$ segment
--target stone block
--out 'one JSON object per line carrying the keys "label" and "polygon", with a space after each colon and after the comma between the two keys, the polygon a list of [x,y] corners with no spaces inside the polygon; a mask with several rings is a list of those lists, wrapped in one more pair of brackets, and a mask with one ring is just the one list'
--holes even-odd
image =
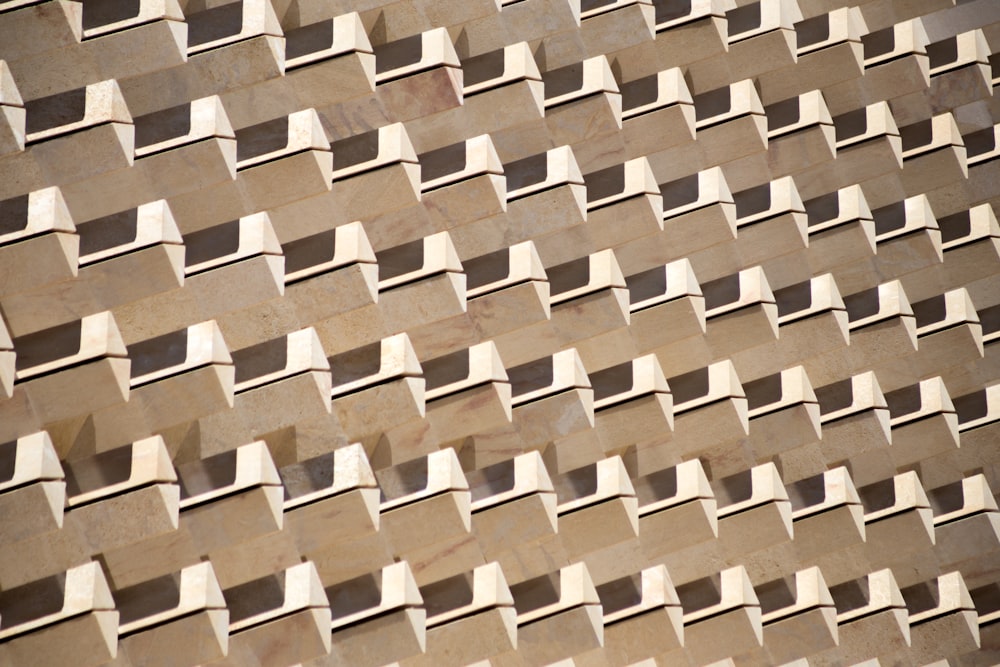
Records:
{"label": "stone block", "polygon": [[5,530],[5,540],[9,544],[37,535],[61,529],[64,523],[64,510],[66,495],[66,485],[64,472],[48,434],[43,431],[28,436],[24,436],[1,446],[6,479],[0,482],[0,503],[6,516],[14,518]]}
{"label": "stone block", "polygon": [[230,614],[211,562],[205,562],[191,565],[172,573],[116,589],[113,595],[121,616],[118,631],[119,655],[114,665],[130,666],[140,664],[166,665],[175,660],[193,663],[209,661],[226,655],[229,647],[228,629]]}
{"label": "stone block", "polygon": [[[677,593],[684,611],[684,652],[691,660],[705,664],[740,654],[750,649],[760,647],[763,640],[763,632],[761,607],[746,572],[740,565],[719,572],[710,576],[677,586]],[[725,643],[714,640],[720,633],[728,638]]]}
{"label": "stone block", "polygon": [[[416,582],[421,585],[460,573],[484,563],[483,558],[471,530],[471,494],[454,449],[444,449],[420,458],[374,472],[382,494],[380,506],[380,532],[394,558],[410,561]],[[442,552],[450,555],[446,560],[440,557]]]}
{"label": "stone block", "polygon": [[[423,601],[408,564],[401,562],[389,565],[348,581],[327,587],[326,593],[329,600],[332,618],[332,641],[330,654],[314,662],[318,665],[351,664],[385,664],[426,652],[426,610],[422,608]],[[385,639],[381,641],[370,641],[373,633]]]}
{"label": "stone block", "polygon": [[85,665],[98,665],[116,657],[117,652],[116,633],[119,615],[104,575],[98,563],[93,562],[68,570],[63,575],[44,578],[5,591],[0,599],[0,610],[4,623],[0,636],[0,665],[42,665],[72,661]]}
{"label": "stone block", "polygon": [[561,567],[570,563],[558,534],[557,498],[550,478],[539,452],[529,452],[466,473],[472,499],[472,529],[485,560],[499,563],[510,583],[516,583],[546,574],[551,562]]}

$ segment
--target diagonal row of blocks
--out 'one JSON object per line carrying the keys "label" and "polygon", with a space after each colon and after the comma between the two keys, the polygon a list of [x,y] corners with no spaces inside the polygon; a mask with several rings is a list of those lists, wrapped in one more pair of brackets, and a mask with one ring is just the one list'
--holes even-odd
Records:
{"label": "diagonal row of blocks", "polygon": [[993,664],[1000,653],[1000,511],[1000,224],[999,6],[989,0],[760,0],[516,0],[316,2],[312,0],[7,0],[0,3],[0,444],[0,646],[0,664],[426,665]]}
{"label": "diagonal row of blocks", "polygon": [[[389,622],[394,640],[376,648],[382,660],[433,660],[433,650],[456,650],[444,634],[474,631],[455,626],[463,618],[494,639],[463,649],[496,657],[515,649],[528,662],[596,650],[618,665],[621,652],[684,653],[698,662],[721,656],[714,632],[739,633],[743,659],[843,659],[864,646],[837,643],[838,631],[882,641],[882,651],[920,659],[974,649],[990,614],[975,614],[972,599],[996,597],[991,568],[1000,550],[1000,513],[984,476],[976,474],[925,494],[915,472],[904,473],[856,491],[848,470],[839,467],[785,488],[773,463],[710,483],[697,459],[631,481],[619,456],[551,477],[537,452],[464,474],[452,449],[373,473],[359,445],[277,469],[262,442],[174,468],[161,438],[151,438],[62,468],[45,433],[16,441],[12,476],[0,496],[21,530],[5,548],[0,614],[17,621],[4,632],[11,657],[46,649],[49,659],[81,647],[65,637],[105,647],[93,654],[95,665],[120,642],[119,665],[143,661],[160,646],[163,661],[176,656],[173,638],[196,630],[204,640],[188,643],[194,662],[224,657],[242,665],[254,651],[277,650],[290,625],[310,641],[296,644],[297,660],[327,652],[350,663],[375,650],[362,637]],[[26,584],[19,551],[39,553],[30,541],[41,539],[79,564]],[[538,624],[584,623],[594,644],[548,642]],[[625,620],[659,628],[640,649]],[[779,637],[804,623],[812,642],[788,645]],[[943,647],[928,621],[964,630]],[[902,562],[920,569],[898,586],[890,568]],[[617,529],[596,534],[589,529],[598,520]],[[66,624],[88,613],[85,631]],[[227,532],[215,527],[228,514]],[[99,551],[101,568],[87,555]]]}

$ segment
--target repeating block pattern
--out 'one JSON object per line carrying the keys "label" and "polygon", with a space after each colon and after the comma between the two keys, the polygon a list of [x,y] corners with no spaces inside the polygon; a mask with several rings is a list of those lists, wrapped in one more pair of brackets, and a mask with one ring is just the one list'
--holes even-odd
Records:
{"label": "repeating block pattern", "polygon": [[293,666],[904,665],[992,665],[1000,662],[1000,304],[1000,3],[984,0],[0,0],[0,667],[187,665]]}

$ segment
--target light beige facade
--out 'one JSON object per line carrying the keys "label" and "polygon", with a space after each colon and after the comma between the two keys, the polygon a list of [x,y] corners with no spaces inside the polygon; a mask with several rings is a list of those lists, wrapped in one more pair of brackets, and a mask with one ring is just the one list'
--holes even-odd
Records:
{"label": "light beige facade", "polygon": [[372,666],[949,665],[1000,664],[1000,138],[1000,2],[989,0],[0,0],[0,667]]}

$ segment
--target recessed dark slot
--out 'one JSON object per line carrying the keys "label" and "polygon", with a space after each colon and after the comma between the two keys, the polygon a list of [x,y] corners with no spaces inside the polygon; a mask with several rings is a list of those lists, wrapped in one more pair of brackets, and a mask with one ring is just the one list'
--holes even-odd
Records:
{"label": "recessed dark slot", "polygon": [[830,39],[830,23],[828,14],[823,14],[799,22],[794,25],[797,41],[797,49],[802,49],[825,41]]}
{"label": "recessed dark slot", "polygon": [[863,47],[863,51],[864,59],[866,60],[887,54],[893,51],[895,47],[895,40],[894,29],[892,26],[862,35],[861,39]]}
{"label": "recessed dark slot", "polygon": [[502,462],[467,472],[466,477],[471,493],[471,502],[476,502],[514,489],[516,484],[515,467],[514,458]]}
{"label": "recessed dark slot", "polygon": [[65,574],[58,574],[0,592],[0,630],[5,630],[59,612],[63,609],[65,593]]}
{"label": "recessed dark slot", "polygon": [[835,130],[835,141],[840,142],[860,136],[864,135],[868,130],[867,123],[867,109],[862,107],[833,118]]}
{"label": "recessed dark slot", "polygon": [[933,69],[947,65],[956,62],[958,58],[958,46],[956,37],[952,37],[933,43],[927,45],[926,49],[929,61],[930,68]]}
{"label": "recessed dark slot", "polygon": [[782,400],[783,396],[782,385],[782,376],[780,372],[772,375],[768,376],[743,384],[744,391],[746,395],[748,403],[748,409],[752,410],[777,403]]}
{"label": "recessed dark slot", "polygon": [[965,507],[965,500],[963,480],[959,480],[926,492],[934,515],[937,516],[961,510]]}
{"label": "recessed dark slot", "polygon": [[188,135],[191,131],[191,103],[187,103],[141,116],[134,119],[135,133],[135,145],[137,149],[180,137]]}
{"label": "recessed dark slot", "polygon": [[990,127],[962,136],[967,153],[967,158],[973,158],[996,150],[996,132],[995,127]]}
{"label": "recessed dark slot", "polygon": [[853,403],[854,399],[853,392],[853,384],[851,379],[849,378],[814,389],[820,407],[820,411],[822,415],[838,411],[849,408]]}
{"label": "recessed dark slot", "polygon": [[693,99],[696,115],[696,120],[699,121],[721,115],[730,112],[732,108],[731,88],[727,86],[715,90],[696,95]]}
{"label": "recessed dark slot", "polygon": [[597,463],[592,463],[552,478],[552,485],[556,491],[556,497],[562,503],[594,495],[597,491]]}
{"label": "recessed dark slot", "polygon": [[659,95],[659,78],[658,74],[653,74],[627,83],[621,84],[620,89],[623,110],[626,111],[656,102]]}
{"label": "recessed dark slot", "polygon": [[591,202],[622,193],[625,188],[625,164],[620,164],[599,171],[584,175],[584,182],[587,188],[587,201]]}
{"label": "recessed dark slot", "polygon": [[551,268],[547,270],[551,294],[555,296],[587,285],[590,279],[590,259],[587,255]]}
{"label": "recessed dark slot", "polygon": [[880,310],[880,302],[878,288],[874,287],[854,294],[843,297],[846,309],[848,313],[849,321],[852,322],[876,315]]}
{"label": "recessed dark slot", "polygon": [[755,591],[761,606],[761,613],[766,614],[794,606],[796,602],[796,588],[794,584],[794,579],[781,578],[755,586]]}
{"label": "recessed dark slot", "polygon": [[278,470],[285,492],[285,500],[297,498],[319,490],[330,488],[333,484],[335,473],[335,456],[333,452],[328,452],[315,457],[294,463]]}
{"label": "recessed dark slot", "polygon": [[282,246],[282,251],[285,258],[285,274],[290,274],[326,263],[332,260],[335,254],[336,244],[336,230],[328,229],[317,234],[292,241]]}
{"label": "recessed dark slot", "polygon": [[141,0],[88,0],[83,4],[82,19],[83,30],[88,30],[110,24],[135,18],[139,16],[141,8]]}
{"label": "recessed dark slot", "polygon": [[900,201],[881,208],[877,209],[872,212],[875,225],[876,236],[888,233],[904,228],[907,222],[906,209],[905,202]]}
{"label": "recessed dark slot", "polygon": [[188,26],[188,49],[217,40],[239,34],[242,29],[244,7],[242,0],[238,0],[228,4],[203,10],[203,11],[188,15],[186,19]]}
{"label": "recessed dark slot", "polygon": [[230,614],[229,619],[230,624],[282,607],[285,597],[285,583],[286,571],[281,571],[271,575],[224,590],[223,594]]}
{"label": "recessed dark slot", "polygon": [[800,99],[797,96],[789,99],[778,102],[765,107],[765,114],[767,118],[769,130],[775,130],[796,124],[800,121],[801,115]]}
{"label": "recessed dark slot", "polygon": [[760,2],[736,8],[726,12],[726,16],[728,24],[728,35],[731,36],[761,27],[761,11]]}
{"label": "recessed dark slot", "polygon": [[396,41],[378,46],[374,48],[376,59],[376,73],[379,74],[416,64],[422,59],[422,34],[417,34]]}
{"label": "recessed dark slot", "polygon": [[634,375],[632,362],[625,363],[592,373],[589,376],[593,388],[595,400],[600,400],[628,392],[634,388]]}
{"label": "recessed dark slot", "polygon": [[124,211],[76,225],[76,229],[80,239],[79,254],[83,256],[126,245],[132,243],[136,240],[138,231],[138,208]]}
{"label": "recessed dark slot", "polygon": [[379,130],[368,132],[337,141],[332,144],[333,160],[333,170],[339,170],[374,160],[378,157],[379,147]]}
{"label": "recessed dark slot", "polygon": [[18,337],[13,340],[16,357],[16,370],[23,370],[78,354],[81,350],[82,321],[78,320],[55,327]]}
{"label": "recessed dark slot", "polygon": [[381,604],[382,594],[381,590],[382,580],[382,573],[380,571],[361,576],[332,586],[325,589],[330,605],[333,620],[337,620],[359,612],[374,608]]}
{"label": "recessed dark slot", "polygon": [[284,149],[288,144],[288,137],[289,121],[287,115],[236,131],[235,135],[237,140],[237,160],[244,160]]}
{"label": "recessed dark slot", "polygon": [[467,572],[440,580],[420,587],[420,593],[423,600],[425,609],[428,617],[436,616],[472,604],[474,597],[474,576],[472,572]]}
{"label": "recessed dark slot", "polygon": [[772,205],[772,195],[770,182],[765,184],[741,191],[733,194],[737,218],[744,218],[762,213],[768,211]]}
{"label": "recessed dark slot", "polygon": [[133,445],[128,445],[113,449],[82,460],[64,462],[67,495],[71,497],[101,489],[128,481],[131,475],[132,463]]}
{"label": "recessed dark slot", "polygon": [[651,473],[640,478],[635,481],[634,488],[640,507],[671,498],[675,497],[678,493],[678,478],[676,466]]}
{"label": "recessed dark slot", "polygon": [[953,404],[955,408],[958,418],[960,424],[985,418],[989,415],[989,406],[985,389],[982,389],[975,392],[962,396],[953,399]]}
{"label": "recessed dark slot", "polygon": [[935,580],[927,581],[900,589],[910,616],[934,609],[938,607],[940,603],[940,593],[936,578]]}
{"label": "recessed dark slot", "polygon": [[971,235],[971,218],[969,210],[964,210],[937,220],[941,235],[942,243],[948,243]]}
{"label": "recessed dark slot", "polygon": [[462,350],[427,361],[421,363],[426,385],[426,390],[430,390],[467,379],[470,375],[470,362],[468,350]]}
{"label": "recessed dark slot", "polygon": [[988,335],[1000,332],[1000,304],[983,309],[979,309],[978,312],[983,335]]}
{"label": "recessed dark slot", "polygon": [[868,578],[862,577],[858,579],[831,586],[829,589],[839,615],[844,613],[865,607],[869,604],[870,596]]}
{"label": "recessed dark slot", "polygon": [[812,306],[812,281],[806,281],[774,291],[774,295],[777,307],[779,317],[806,310]]}
{"label": "recessed dark slot", "polygon": [[981,616],[985,616],[1000,611],[1000,583],[992,583],[970,591],[970,596],[972,597],[976,611]]}
{"label": "recessed dark slot", "polygon": [[343,385],[376,375],[381,367],[381,342],[375,342],[346,352],[335,355],[329,358],[333,388]]}
{"label": "recessed dark slot", "polygon": [[467,157],[466,144],[464,141],[419,155],[418,160],[421,167],[421,180],[426,183],[444,176],[462,171],[467,167]]}
{"label": "recessed dark slot", "polygon": [[6,235],[21,231],[27,228],[28,224],[29,198],[28,194],[4,200],[0,200],[0,235]]}
{"label": "recessed dark slot", "polygon": [[464,86],[467,87],[499,78],[504,75],[505,55],[505,48],[493,51],[472,57],[461,61]]}
{"label": "recessed dark slot", "polygon": [[286,52],[285,56],[287,61],[330,48],[333,44],[334,32],[334,19],[327,19],[322,21],[290,30],[285,33]]}
{"label": "recessed dark slot", "polygon": [[239,383],[280,371],[286,368],[288,362],[287,355],[287,337],[282,337],[231,352],[235,368],[235,381]]}
{"label": "recessed dark slot", "polygon": [[919,302],[914,303],[911,305],[915,317],[917,326],[921,327],[940,322],[946,319],[947,315],[947,307],[945,295],[941,294]]}
{"label": "recessed dark slot", "polygon": [[933,126],[932,119],[928,119],[902,127],[900,131],[902,150],[907,151],[926,146],[931,144],[933,140]]}
{"label": "recessed dark slot", "polygon": [[507,279],[510,275],[510,253],[509,248],[504,248],[463,262],[463,268],[465,272],[468,291],[496,282]]}
{"label": "recessed dark slot", "polygon": [[27,134],[31,134],[53,129],[81,121],[85,118],[86,108],[86,94],[87,90],[85,87],[25,102],[25,130]]}
{"label": "recessed dark slot", "polygon": [[113,595],[116,607],[119,612],[119,626],[123,625],[175,609],[180,605],[179,573],[165,575],[131,586],[114,591]]}
{"label": "recessed dark slot", "polygon": [[3,443],[0,443],[0,484],[9,482],[13,480],[16,469],[17,455],[17,440]]}
{"label": "recessed dark slot", "polygon": [[805,508],[822,504],[826,499],[826,487],[824,474],[820,474],[815,476],[801,480],[791,484],[785,485],[793,512]]}
{"label": "recessed dark slot", "polygon": [[807,213],[808,225],[812,226],[821,224],[837,218],[840,214],[839,193],[835,191],[804,202],[804,207]]}
{"label": "recessed dark slot", "polygon": [[689,401],[707,396],[710,390],[709,373],[709,367],[704,367],[696,370],[669,378],[668,385],[670,386],[675,406]]}
{"label": "recessed dark slot", "polygon": [[548,160],[547,153],[541,153],[536,155],[521,159],[504,165],[504,171],[506,176],[508,192],[512,192],[530,185],[534,185],[545,181],[548,175]]}
{"label": "recessed dark slot", "polygon": [[866,514],[872,513],[893,507],[896,501],[894,478],[891,477],[857,489]]}
{"label": "recessed dark slot", "polygon": [[240,220],[233,220],[212,227],[184,235],[183,240],[186,247],[185,266],[190,267],[208,261],[234,254],[239,250],[240,232]]}
{"label": "recessed dark slot", "polygon": [[626,285],[629,291],[630,304],[634,304],[663,295],[667,292],[667,283],[666,272],[663,267],[656,267],[646,271],[626,277]]}
{"label": "recessed dark slot", "polygon": [[127,352],[131,362],[131,377],[135,378],[153,372],[183,364],[187,360],[188,338],[187,328],[142,341],[137,342],[127,346]]}
{"label": "recessed dark slot", "polygon": [[659,24],[679,19],[690,15],[692,10],[692,0],[653,0],[655,15],[655,22]]}
{"label": "recessed dark slot", "polygon": [[429,471],[428,467],[429,463],[427,457],[422,457],[374,472],[381,491],[381,501],[384,502],[404,497],[422,491],[427,487]]}
{"label": "recessed dark slot", "polygon": [[635,574],[611,581],[597,586],[596,591],[602,605],[604,616],[633,607],[636,607],[642,603],[642,573]]}
{"label": "recessed dark slot", "polygon": [[683,610],[687,614],[719,604],[722,600],[721,587],[721,575],[717,573],[708,577],[697,580],[675,587]]}
{"label": "recessed dark slot", "polygon": [[891,418],[896,418],[917,412],[922,408],[922,404],[921,393],[919,384],[914,384],[886,393],[885,396]]}
{"label": "recessed dark slot", "polygon": [[551,357],[546,357],[507,370],[509,380],[512,387],[512,396],[517,396],[551,386],[554,379],[553,361]]}
{"label": "recessed dark slot", "polygon": [[518,616],[546,606],[558,603],[560,599],[561,580],[559,570],[510,586],[510,589]]}
{"label": "recessed dark slot", "polygon": [[680,207],[696,203],[700,196],[699,175],[697,173],[660,185],[660,191],[663,203],[663,211],[667,212]]}
{"label": "recessed dark slot", "polygon": [[737,273],[702,284],[702,290],[704,297],[706,310],[710,310],[730,304],[739,301],[741,295],[740,274]]}
{"label": "recessed dark slot", "polygon": [[580,62],[543,73],[542,78],[545,89],[545,99],[550,99],[581,90],[584,82],[584,62]]}
{"label": "recessed dark slot", "polygon": [[236,481],[237,450],[233,449],[204,459],[175,466],[180,486],[180,496],[182,500],[200,495],[232,485]]}
{"label": "recessed dark slot", "polygon": [[424,265],[424,243],[422,238],[405,244],[377,252],[376,256],[379,268],[379,278],[383,281],[420,270]]}
{"label": "recessed dark slot", "polygon": [[614,4],[616,0],[581,0],[581,12],[586,12],[605,6]]}
{"label": "recessed dark slot", "polygon": [[753,495],[752,471],[748,469],[734,475],[720,479],[712,480],[711,485],[719,507],[723,507],[750,500]]}

